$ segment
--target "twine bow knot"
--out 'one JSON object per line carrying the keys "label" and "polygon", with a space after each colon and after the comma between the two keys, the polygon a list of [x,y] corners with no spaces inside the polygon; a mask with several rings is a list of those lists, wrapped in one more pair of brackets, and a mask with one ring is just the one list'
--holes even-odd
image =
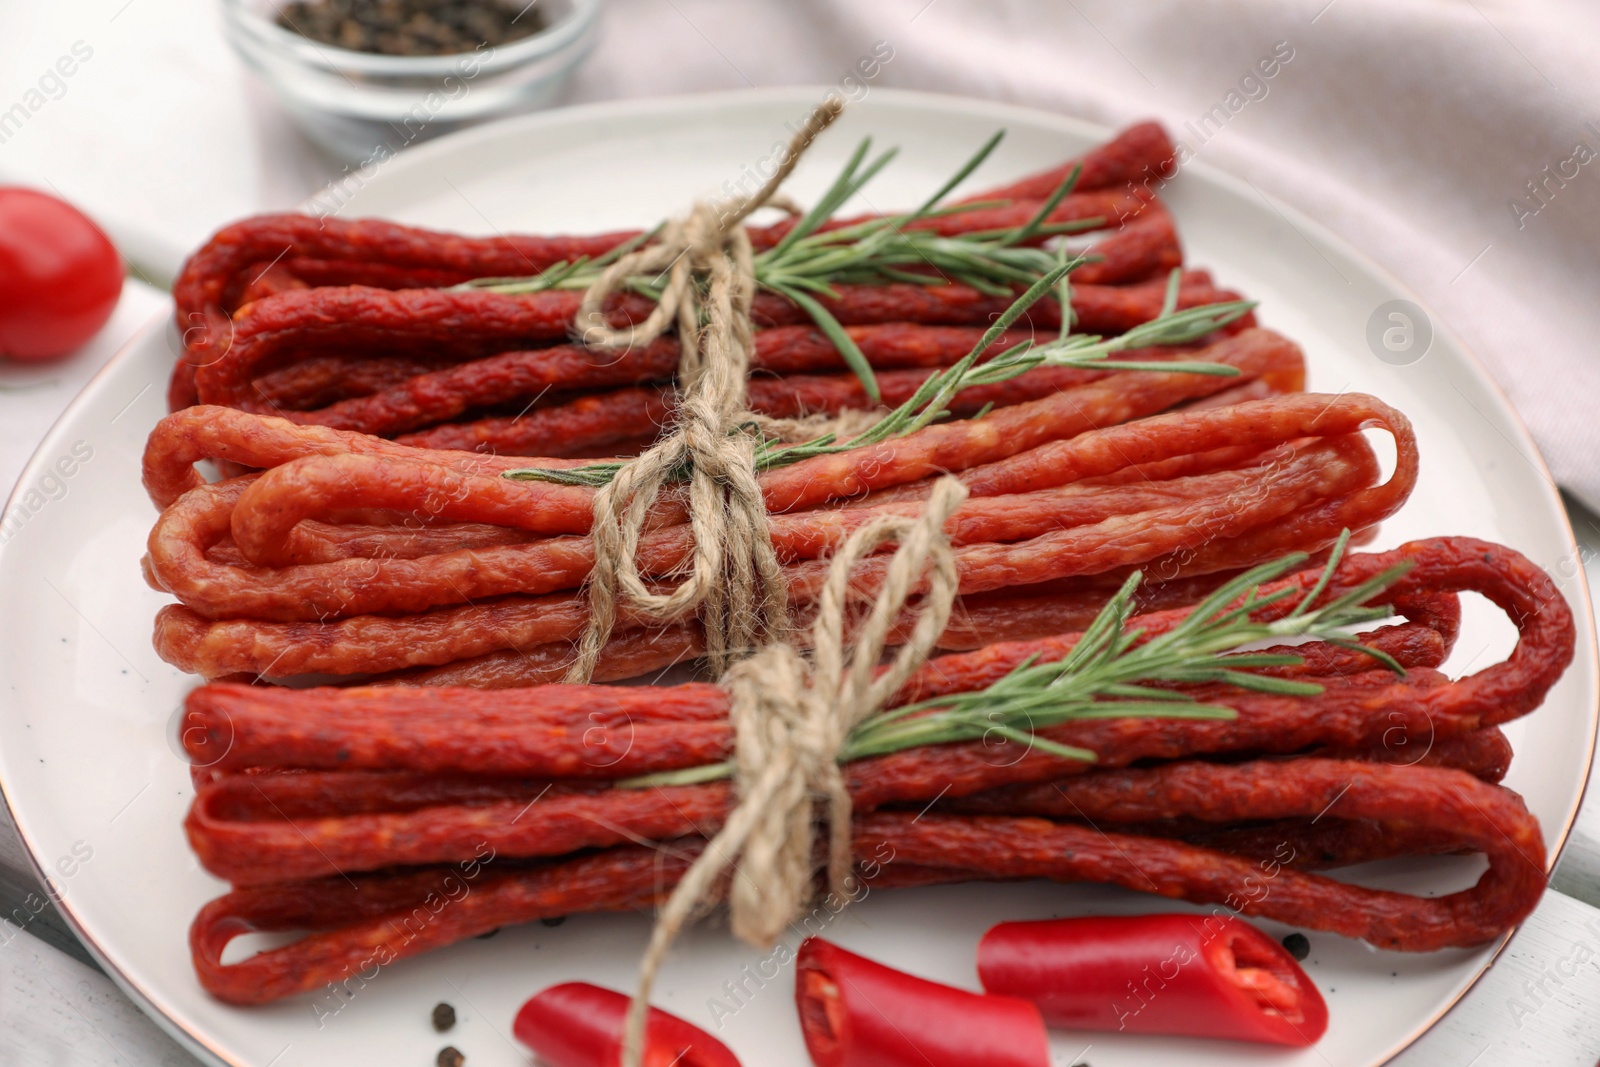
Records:
{"label": "twine bow knot", "polygon": [[[704,902],[715,899],[723,877],[733,871],[727,891],[734,934],[757,947],[769,948],[812,892],[816,801],[827,802],[827,870],[830,889],[843,900],[852,896],[851,802],[838,758],[851,730],[883,705],[927,658],[949,621],[959,583],[956,559],[943,526],[968,494],[959,479],[940,479],[921,517],[888,516],[857,529],[833,557],[819,600],[809,660],[789,644],[776,643],[733,665],[724,676],[736,740],[736,807],[662,907],[641,967],[641,985],[629,1012],[623,1064],[638,1065],[650,988],[673,940]],[[890,540],[899,542],[877,597],[857,627],[851,627],[851,574],[856,563]],[[885,671],[877,667],[926,568],[929,572],[927,595],[910,633]]]}
{"label": "twine bow knot", "polygon": [[[675,326],[680,346],[677,413],[671,431],[596,491],[591,531],[595,557],[589,584],[590,621],[566,680],[588,682],[619,615],[658,625],[698,613],[711,660],[729,693],[738,804],[662,907],[641,965],[640,987],[630,1007],[624,1038],[624,1066],[640,1067],[650,988],[674,939],[699,909],[727,892],[733,931],[748,943],[770,947],[813,891],[817,802],[826,803],[828,883],[840,898],[852,896],[851,801],[839,758],[852,729],[882,706],[926,659],[947,625],[958,587],[957,569],[943,525],[968,493],[956,478],[939,481],[921,518],[883,517],[855,531],[833,557],[818,603],[809,659],[789,643],[787,594],[770,534],[756,464],[757,432],[772,435],[816,433],[816,421],[765,420],[747,411],[746,385],[754,339],[750,316],[756,285],[755,256],[743,220],[772,199],[807,145],[838,116],[842,105],[833,100],[818,107],[795,135],[775,172],[755,194],[722,209],[705,202],[661,227],[653,241],[618,258],[585,292],[575,327],[591,348],[616,351],[650,343]],[[639,540],[662,489],[686,477],[694,553],[681,582],[665,589],[644,580],[636,561]],[[857,562],[891,540],[899,543],[871,609],[858,622],[852,614],[851,573]],[[614,329],[603,314],[607,300],[642,278],[662,279],[659,303],[642,323]],[[887,671],[877,669],[925,569],[931,569],[925,603]],[[859,413],[833,425],[836,431],[862,422]]]}
{"label": "twine bow knot", "polygon": [[[766,511],[754,462],[757,440],[747,431],[746,384],[752,348],[750,312],[756,286],[753,248],[743,222],[752,212],[770,202],[808,144],[838,116],[841,107],[835,102],[819,106],[795,135],[774,173],[755,194],[721,207],[702,201],[684,219],[665,222],[656,240],[617,259],[585,293],[575,325],[589,347],[616,351],[647,344],[675,325],[680,345],[677,412],[672,430],[596,492],[592,530],[595,560],[589,585],[590,620],[566,680],[588,682],[622,607],[633,619],[658,624],[699,613],[706,635],[708,656],[716,670],[789,629],[781,569],[768,535]],[[636,561],[639,538],[661,490],[688,473],[688,513],[695,549],[684,580],[664,592],[644,581]],[[666,280],[658,304],[642,323],[614,329],[604,317],[605,302],[637,278],[664,276]]]}

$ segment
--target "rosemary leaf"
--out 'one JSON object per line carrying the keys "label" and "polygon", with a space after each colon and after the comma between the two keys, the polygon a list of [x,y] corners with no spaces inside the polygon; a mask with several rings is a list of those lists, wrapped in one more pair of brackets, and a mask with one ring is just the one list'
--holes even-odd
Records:
{"label": "rosemary leaf", "polygon": [[[1161,315],[1114,338],[1072,334],[1070,272],[1086,262],[1085,256],[1022,244],[1034,239],[1104,225],[1100,219],[1050,225],[1044,221],[1078,181],[1076,167],[1025,225],[1008,229],[948,236],[906,226],[924,219],[990,207],[992,203],[940,206],[942,200],[991,154],[1004,132],[995,134],[923,204],[910,214],[870,219],[831,230],[823,229],[836,211],[895,157],[893,148],[870,160],[871,140],[864,139],[820,199],[775,246],[754,260],[757,284],[797,304],[832,342],[875,403],[882,395],[869,361],[822,300],[837,296],[834,284],[961,283],[990,295],[1016,298],[969,354],[952,366],[928,377],[912,398],[853,440],[840,443],[831,437],[790,445],[764,441],[757,451],[758,465],[764,470],[913,433],[948,415],[952,397],[971,386],[1002,383],[1041,366],[1234,376],[1236,368],[1203,361],[1120,361],[1109,358],[1126,349],[1188,344],[1245,315],[1255,304],[1243,301],[1176,310],[1180,272],[1171,274]],[[481,278],[462,286],[511,293],[587,288],[621,250],[594,260],[555,264],[531,278]],[[977,359],[1035,303],[1053,291],[1061,302],[1061,336],[1044,344],[1016,347],[980,365]],[[532,467],[505,473],[507,478],[589,486],[605,485],[620,468],[613,462],[556,471]],[[663,279],[631,278],[626,287],[657,299]],[[624,247],[637,247],[650,238],[644,234]]]}
{"label": "rosemary leaf", "polygon": [[[1176,683],[1211,683],[1280,696],[1311,697],[1324,691],[1316,682],[1254,673],[1248,668],[1298,666],[1302,658],[1292,654],[1237,651],[1256,641],[1308,636],[1369,654],[1403,674],[1403,669],[1384,653],[1357,643],[1347,628],[1390,614],[1387,608],[1364,606],[1364,602],[1381,595],[1406,568],[1392,568],[1322,607],[1314,606],[1331,581],[1349,538],[1341,537],[1313,588],[1303,592],[1292,587],[1268,594],[1260,588],[1306,561],[1301,552],[1257,567],[1224,584],[1170,631],[1153,637],[1128,628],[1141,575],[1132,574],[1060,660],[1046,662],[1032,655],[983,690],[936,697],[874,714],[856,726],[841,749],[841,763],[931,745],[1000,739],[1068,759],[1092,762],[1095,754],[1042,736],[1040,732],[1076,721],[1145,717],[1199,720],[1232,718],[1236,713],[1224,703],[1200,703],[1190,694],[1162,687]],[[733,773],[729,763],[624,780],[620,788],[711,781]],[[1300,598],[1291,610],[1270,621],[1256,621],[1251,614],[1295,596]]]}
{"label": "rosemary leaf", "polygon": [[983,146],[960,167],[940,188],[912,213],[904,218],[907,222],[926,217],[957,186],[975,171],[989,156],[1004,138],[1006,131],[1002,129],[996,131]]}
{"label": "rosemary leaf", "polygon": [[1177,305],[1180,293],[1182,270],[1176,267],[1170,272],[1164,294],[1162,307],[1158,318],[1164,318],[1173,314],[1177,309]]}
{"label": "rosemary leaf", "polygon": [[870,399],[875,403],[881,403],[882,397],[872,366],[865,355],[839,322],[822,304],[808,294],[792,289],[785,294],[805,310],[833,344],[845,362],[861,381]]}
{"label": "rosemary leaf", "polygon": [[797,221],[787,235],[771,251],[772,258],[778,258],[790,247],[810,234],[823,224],[855,188],[851,180],[869,151],[871,144],[870,138],[865,138],[858,146],[835,181],[811,209]]}
{"label": "rosemary leaf", "polygon": [[1000,239],[999,243],[1004,246],[1016,245],[1030,239],[1036,235],[1054,210],[1076,185],[1081,175],[1082,165],[1077,164],[1029,221],[1009,235]]}

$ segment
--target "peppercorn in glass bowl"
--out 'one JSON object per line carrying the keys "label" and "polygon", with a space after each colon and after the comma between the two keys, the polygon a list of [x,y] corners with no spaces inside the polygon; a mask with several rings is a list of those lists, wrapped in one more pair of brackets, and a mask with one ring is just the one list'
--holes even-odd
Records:
{"label": "peppercorn in glass bowl", "polygon": [[475,123],[548,105],[595,42],[600,0],[377,0],[223,0],[228,39],[250,68],[262,77],[314,142],[352,163],[377,164],[408,145]]}

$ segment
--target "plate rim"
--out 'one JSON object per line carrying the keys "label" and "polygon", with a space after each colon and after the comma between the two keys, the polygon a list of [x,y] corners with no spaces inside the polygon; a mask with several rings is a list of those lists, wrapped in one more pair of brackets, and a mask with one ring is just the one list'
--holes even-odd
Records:
{"label": "plate rim", "polygon": [[[834,90],[831,86],[803,85],[724,90],[593,102],[512,116],[453,132],[396,156],[409,170],[427,165],[467,144],[536,132],[539,128],[592,118],[690,113],[745,101],[810,103]],[[1245,199],[1254,193],[1313,243],[1332,250],[1382,282],[1396,294],[1426,309],[1430,306],[1384,266],[1315,219],[1263,192],[1242,178],[1211,163],[1194,160],[1179,169],[1198,168],[1197,175]],[[1115,132],[1112,127],[1040,107],[939,92],[885,87],[872,89],[869,95],[908,107],[948,111],[1059,126],[1102,141]],[[186,1028],[157,1004],[155,996],[122,970],[87,931],[67,899],[51,897],[64,921],[109,979],[152,1021],[179,1045],[202,1060],[225,1067],[246,1067]],[[44,446],[76,415],[92,393],[155,334],[171,329],[170,292],[166,309],[152,316],[88,379],[47,430],[8,493],[0,515],[8,514],[47,460]],[[1474,351],[1445,319],[1429,312],[1437,332],[1444,334],[1463,356],[1462,365],[1481,387],[1498,398],[1516,436],[1546,482],[1557,488],[1557,527],[1571,552],[1580,552],[1575,532],[1545,458],[1517,408]],[[1600,738],[1600,706],[1590,710],[1582,782],[1547,853],[1545,892],[1559,892],[1547,882],[1571,838],[1574,825],[1593,784],[1596,740]],[[1389,1063],[1433,1028],[1474,989],[1524,927],[1520,924],[1502,936],[1476,972],[1458,992],[1387,1051],[1379,1064]],[[1585,573],[1580,569],[1573,582],[1579,607],[1587,619],[1590,639],[1574,650],[1573,667],[1582,660],[1593,678],[1600,682],[1600,626]],[[35,875],[47,887],[52,884],[39,850],[18,817],[10,786],[0,773],[0,802],[16,831]],[[298,210],[315,210],[320,190],[297,205]],[[0,543],[0,560],[8,546]]]}

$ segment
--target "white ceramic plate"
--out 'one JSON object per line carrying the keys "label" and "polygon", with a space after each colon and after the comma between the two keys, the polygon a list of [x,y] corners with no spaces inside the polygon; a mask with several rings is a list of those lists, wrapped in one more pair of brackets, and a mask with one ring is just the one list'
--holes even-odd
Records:
{"label": "white ceramic plate", "polygon": [[[198,869],[179,828],[192,790],[168,735],[174,710],[193,681],[157,660],[150,647],[151,616],[166,599],[143,585],[138,562],[154,513],[138,482],[143,438],[160,416],[175,340],[169,327],[138,339],[92,382],[42,444],[10,504],[0,551],[0,781],[24,839],[78,931],[117,981],[177,1038],[214,1062],[262,1067],[426,1063],[448,1041],[478,1067],[527,1064],[508,1027],[521,1000],[554,981],[581,978],[627,989],[649,925],[647,916],[574,918],[556,929],[535,924],[387,967],[332,1012],[303,998],[247,1011],[211,1001],[193,978],[185,942],[189,919],[225,886]],[[1509,729],[1518,754],[1509,779],[1544,825],[1554,856],[1581,799],[1594,739],[1597,678],[1589,613],[1574,543],[1558,497],[1531,441],[1478,365],[1438,325],[1425,359],[1403,367],[1378,360],[1365,339],[1373,309],[1407,293],[1310,222],[1267,202],[1248,186],[1193,164],[1167,190],[1193,261],[1262,302],[1261,318],[1307,347],[1313,389],[1372,391],[1407,412],[1418,426],[1425,471],[1405,512],[1383,528],[1381,547],[1424,535],[1466,534],[1509,543],[1558,576],[1579,617],[1579,658],[1540,711]],[[590,107],[538,115],[468,132],[406,155],[350,188],[344,210],[462,231],[578,231],[647,224],[739,179],[803,118],[821,91],[787,90]],[[1261,1063],[1353,1067],[1382,1063],[1438,1019],[1493,959],[1494,948],[1406,956],[1315,933],[1308,969],[1328,997],[1333,1024],[1317,1048],[1295,1052],[1211,1042],[1056,1033],[1057,1063],[1070,1064],[1087,1045],[1095,1067]],[[876,90],[813,147],[788,189],[803,202],[818,194],[862,134],[902,148],[901,158],[867,191],[872,206],[903,207],[919,200],[999,126],[1010,132],[973,187],[1049,165],[1104,138],[1105,131],[1058,116],[965,100]],[[975,988],[974,945],[986,926],[1003,919],[1173,908],[1171,903],[1095,886],[1024,885],[948,887],[875,896],[826,925],[830,938],[916,973]],[[759,978],[761,957],[709,923],[683,940],[661,982],[657,1003],[719,1033],[750,1065],[801,1067],[807,1063],[793,1009],[791,974]],[[1452,670],[1480,669],[1510,649],[1512,627],[1481,603],[1470,603]],[[1421,892],[1450,890],[1476,877],[1473,863],[1412,862],[1365,873],[1369,882]],[[461,1023],[444,1039],[430,1030],[429,1011],[438,1000],[454,1003]]]}

